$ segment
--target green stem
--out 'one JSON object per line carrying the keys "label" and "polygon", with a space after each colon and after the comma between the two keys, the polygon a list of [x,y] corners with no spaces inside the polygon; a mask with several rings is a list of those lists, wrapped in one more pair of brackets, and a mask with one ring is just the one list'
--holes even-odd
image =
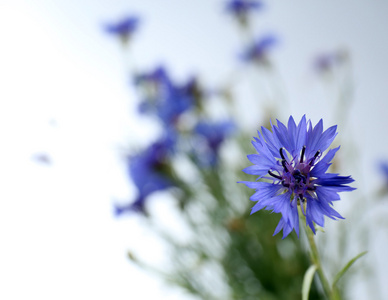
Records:
{"label": "green stem", "polygon": [[331,295],[332,293],[330,285],[323,272],[322,266],[321,265],[319,253],[314,239],[314,235],[312,231],[306,226],[305,227],[305,231],[306,229],[307,236],[311,251],[310,252],[310,256],[313,264],[317,266],[317,273],[320,280],[325,293],[328,299],[332,299]]}
{"label": "green stem", "polygon": [[323,288],[325,294],[327,298],[327,299],[334,300],[340,300],[341,298],[339,292],[336,288],[332,289],[323,271],[319,254],[318,249],[316,245],[314,237],[315,237],[313,232],[305,225],[304,227],[306,232],[311,251],[310,252],[310,256],[313,264],[317,266],[317,273]]}

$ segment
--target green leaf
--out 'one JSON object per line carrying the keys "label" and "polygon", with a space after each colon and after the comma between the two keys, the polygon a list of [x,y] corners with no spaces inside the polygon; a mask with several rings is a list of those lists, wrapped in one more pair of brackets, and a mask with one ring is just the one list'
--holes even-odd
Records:
{"label": "green leaf", "polygon": [[317,270],[317,266],[315,265],[311,265],[307,270],[304,276],[302,288],[302,300],[308,300],[308,298],[312,281],[316,270]]}
{"label": "green leaf", "polygon": [[347,263],[343,269],[339,272],[338,273],[335,277],[333,281],[333,282],[332,286],[334,287],[338,281],[345,273],[353,264],[353,263],[368,252],[369,251],[364,251],[356,256]]}

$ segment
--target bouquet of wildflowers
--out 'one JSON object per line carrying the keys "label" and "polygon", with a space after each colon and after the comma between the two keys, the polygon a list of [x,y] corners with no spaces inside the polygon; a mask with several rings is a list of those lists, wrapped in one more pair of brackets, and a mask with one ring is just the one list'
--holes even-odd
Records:
{"label": "bouquet of wildflowers", "polygon": [[[144,72],[134,72],[132,80],[139,96],[138,111],[146,117],[153,117],[157,122],[160,134],[143,149],[129,153],[126,158],[129,177],[137,189],[136,197],[126,204],[115,204],[116,216],[139,214],[145,219],[148,227],[168,249],[165,264],[155,265],[129,251],[129,259],[201,299],[342,299],[350,276],[342,277],[354,262],[366,252],[361,253],[336,270],[336,275],[328,281],[315,239],[323,230],[326,217],[335,220],[344,218],[335,208],[335,202],[340,200],[340,193],[354,190],[352,177],[338,174],[332,164],[340,147],[332,145],[338,133],[336,125],[325,129],[322,118],[315,124],[304,115],[297,122],[292,115],[277,121],[281,111],[275,99],[263,107],[251,107],[253,113],[257,108],[264,112],[264,118],[255,123],[261,125],[255,137],[253,129],[243,125],[235,109],[239,104],[232,83],[219,87],[209,87],[197,77],[191,77],[179,82],[170,74],[166,66],[159,66]],[[247,42],[239,58],[248,66],[263,74],[273,75],[274,67],[268,54],[278,41],[274,35],[267,35],[256,38],[251,37],[250,16],[264,7],[261,2],[251,0],[235,0],[226,3],[225,10],[235,20]],[[184,229],[181,235],[159,224],[160,217],[149,210],[155,201],[162,201],[167,197],[173,200],[177,226]],[[108,32],[119,37],[124,47],[130,47],[132,35],[141,21],[135,17],[130,17],[107,27]],[[323,73],[339,61],[339,56],[331,55],[317,59],[316,68]],[[222,114],[214,114],[214,106]],[[283,236],[276,235],[281,231]],[[247,164],[246,156],[251,164]]]}

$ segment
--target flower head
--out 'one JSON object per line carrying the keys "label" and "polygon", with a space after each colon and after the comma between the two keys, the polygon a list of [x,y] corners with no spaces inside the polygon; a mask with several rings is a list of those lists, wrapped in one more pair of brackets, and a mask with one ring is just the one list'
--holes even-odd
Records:
{"label": "flower head", "polygon": [[388,182],[388,162],[384,162],[380,163],[379,167],[380,165],[380,168],[381,172],[383,173],[386,181]]}
{"label": "flower head", "polygon": [[262,3],[258,1],[250,0],[232,0],[227,3],[226,6],[227,11],[233,14],[237,15],[246,14],[251,11],[254,10],[260,9],[262,7]]}
{"label": "flower head", "polygon": [[109,24],[105,26],[105,30],[109,33],[114,35],[118,35],[125,44],[128,41],[130,37],[137,28],[139,23],[139,18],[138,18],[134,16],[129,16],[124,18],[118,22],[113,24]]}
{"label": "flower head", "polygon": [[187,84],[179,85],[172,81],[166,70],[162,66],[149,73],[138,75],[134,82],[144,86],[146,91],[148,92],[144,100],[140,103],[139,110],[143,113],[151,113],[157,116],[165,126],[174,126],[182,114],[186,111],[195,106],[195,96],[192,91],[191,84],[192,86],[194,80],[190,79]]}
{"label": "flower head", "polygon": [[331,71],[335,68],[340,66],[341,64],[345,63],[348,58],[348,54],[345,50],[341,49],[338,50],[329,52],[322,53],[316,56],[313,62],[313,67],[316,72],[321,73],[325,73]]}
{"label": "flower head", "polygon": [[261,62],[265,61],[266,56],[269,50],[278,42],[276,37],[274,35],[268,34],[259,39],[258,39],[251,44],[245,51],[242,55],[242,59],[246,61],[254,61]]}
{"label": "flower head", "polygon": [[138,191],[137,197],[134,202],[124,205],[115,205],[115,214],[120,215],[125,212],[131,211],[144,212],[145,203],[149,195],[157,191],[164,190],[173,186],[173,182],[168,175],[168,162],[167,164],[168,157],[173,150],[173,141],[168,138],[164,138],[149,146],[146,150],[128,159],[129,170],[129,174]]}
{"label": "flower head", "polygon": [[258,154],[252,154],[247,156],[253,165],[244,169],[245,173],[259,176],[260,181],[250,182],[243,182],[250,188],[256,189],[256,193],[251,196],[250,200],[258,202],[252,208],[251,214],[262,209],[271,210],[282,215],[279,224],[275,230],[274,235],[283,229],[283,239],[293,230],[293,228],[299,237],[299,218],[298,205],[301,206],[302,213],[306,218],[306,223],[315,234],[314,223],[322,227],[324,226],[324,216],[334,219],[343,217],[332,208],[332,201],[340,200],[339,192],[355,190],[347,185],[354,181],[350,176],[342,176],[332,173],[326,173],[336,152],[340,148],[331,149],[323,155],[335,138],[337,126],[333,126],[324,131],[322,118],[313,128],[311,121],[307,121],[304,115],[297,126],[291,115],[287,126],[277,120],[277,126],[271,124],[272,132],[264,127],[261,128],[261,134],[258,130],[258,138],[255,137],[252,143]]}

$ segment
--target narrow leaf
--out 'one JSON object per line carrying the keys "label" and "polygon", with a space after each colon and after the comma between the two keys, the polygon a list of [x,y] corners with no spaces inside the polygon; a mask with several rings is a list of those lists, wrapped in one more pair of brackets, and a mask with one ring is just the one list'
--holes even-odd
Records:
{"label": "narrow leaf", "polygon": [[356,256],[347,263],[343,269],[339,272],[338,273],[335,277],[333,281],[333,282],[332,286],[334,287],[338,281],[345,273],[353,264],[357,260],[361,257],[367,253],[367,251],[364,251]]}
{"label": "narrow leaf", "polygon": [[308,300],[308,298],[312,281],[316,270],[317,270],[317,266],[315,265],[311,265],[307,270],[304,276],[302,288],[302,300]]}

